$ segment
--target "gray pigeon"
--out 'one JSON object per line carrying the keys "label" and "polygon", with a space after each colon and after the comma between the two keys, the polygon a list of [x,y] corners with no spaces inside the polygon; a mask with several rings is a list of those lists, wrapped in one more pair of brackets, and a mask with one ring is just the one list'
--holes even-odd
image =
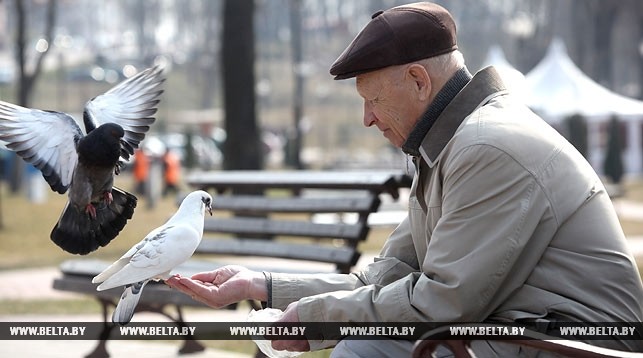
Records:
{"label": "gray pigeon", "polygon": [[163,225],[151,231],[144,239],[134,246],[119,259],[98,275],[93,278],[92,283],[101,283],[96,290],[101,291],[120,286],[126,287],[113,313],[112,319],[114,323],[126,324],[131,320],[143,289],[150,280],[164,280],[170,277],[172,269],[186,261],[191,257],[202,239],[205,213],[206,209],[212,216],[212,198],[207,192],[199,190],[191,193],[183,200],[176,213]]}
{"label": "gray pigeon", "polygon": [[0,101],[0,140],[6,142],[6,146],[40,170],[53,191],[63,194],[69,191],[67,203],[58,222],[51,232],[50,239],[68,253],[85,255],[107,244],[116,237],[133,214],[138,199],[133,195],[113,186],[113,175],[119,173],[122,165],[120,158],[127,160],[134,152],[154,121],[163,81],[162,69],[157,66],[143,71],[87,102],[84,109],[83,118],[86,136],[74,119],[66,113],[27,108]]}

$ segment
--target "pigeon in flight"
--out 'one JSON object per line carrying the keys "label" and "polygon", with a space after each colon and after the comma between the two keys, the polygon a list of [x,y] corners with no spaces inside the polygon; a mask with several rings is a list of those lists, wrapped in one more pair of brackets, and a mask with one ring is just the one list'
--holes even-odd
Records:
{"label": "pigeon in flight", "polygon": [[183,200],[176,213],[163,225],[151,231],[144,239],[134,246],[119,259],[98,275],[93,278],[92,283],[101,283],[96,290],[101,291],[120,286],[126,287],[113,313],[112,318],[113,323],[126,324],[131,320],[143,289],[150,280],[164,280],[170,277],[171,270],[189,259],[193,254],[202,239],[205,213],[206,209],[212,216],[212,198],[207,192],[199,190],[191,193]]}
{"label": "pigeon in flight", "polygon": [[123,163],[120,158],[127,160],[134,152],[154,121],[164,80],[161,67],[155,66],[139,73],[86,103],[83,114],[83,119],[86,135],[82,131],[77,122],[67,113],[27,108],[0,101],[0,140],[5,142],[8,148],[39,169],[52,190],[61,194],[68,192],[68,201],[50,236],[52,241],[69,253],[85,255],[107,244],[118,235],[133,214],[137,199],[134,195],[113,186],[114,174],[118,174]]}

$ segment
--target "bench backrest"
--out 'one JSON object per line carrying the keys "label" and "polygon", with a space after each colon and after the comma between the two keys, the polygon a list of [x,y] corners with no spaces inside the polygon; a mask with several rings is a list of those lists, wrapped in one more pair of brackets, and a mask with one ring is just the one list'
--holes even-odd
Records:
{"label": "bench backrest", "polygon": [[[334,264],[338,272],[349,272],[350,268],[355,265],[360,256],[357,245],[366,238],[370,230],[367,221],[369,214],[378,210],[380,203],[379,196],[369,192],[363,192],[359,195],[348,195],[344,192],[334,192],[335,196],[313,197],[296,195],[287,197],[275,196],[268,193],[264,196],[234,195],[215,195],[213,199],[214,218],[206,218],[204,229],[204,237],[195,254],[270,257],[330,263]],[[315,217],[320,213],[337,214],[337,222],[329,223],[316,222]],[[347,214],[356,215],[357,219],[341,220]]]}
{"label": "bench backrest", "polygon": [[[337,272],[348,273],[359,258],[358,244],[367,238],[369,231],[368,216],[380,208],[380,194],[387,194],[395,199],[399,199],[399,188],[410,187],[411,177],[398,171],[316,171],[302,170],[280,171],[228,171],[195,172],[189,175],[186,182],[193,188],[205,190],[214,194],[215,217],[206,219],[203,241],[195,254],[213,254],[243,256],[272,257],[328,263],[334,264]],[[321,215],[334,218],[330,222],[319,219]],[[241,195],[248,192],[264,194],[259,196]],[[298,271],[300,267],[293,265],[294,271]]]}

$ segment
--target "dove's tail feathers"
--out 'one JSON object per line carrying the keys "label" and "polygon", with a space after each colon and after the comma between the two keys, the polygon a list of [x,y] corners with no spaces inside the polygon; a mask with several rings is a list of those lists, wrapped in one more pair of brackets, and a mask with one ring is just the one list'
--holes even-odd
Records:
{"label": "dove's tail feathers", "polygon": [[147,280],[131,284],[126,286],[124,291],[112,315],[112,322],[117,324],[124,325],[130,322],[132,318],[142,293],[144,287],[148,282]]}
{"label": "dove's tail feathers", "polygon": [[65,251],[74,254],[85,255],[107,244],[116,237],[132,217],[137,203],[137,198],[133,195],[115,187],[112,190],[113,202],[107,206],[105,202],[93,203],[96,209],[96,218],[92,219],[85,211],[84,208],[80,210],[68,202],[59,220],[50,235],[51,240]]}

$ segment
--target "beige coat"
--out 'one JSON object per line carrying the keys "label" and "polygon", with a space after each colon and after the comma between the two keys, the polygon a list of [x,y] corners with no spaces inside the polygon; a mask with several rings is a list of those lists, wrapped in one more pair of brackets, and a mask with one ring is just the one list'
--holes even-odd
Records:
{"label": "beige coat", "polygon": [[[531,320],[600,322],[625,321],[643,321],[643,289],[638,271],[610,200],[601,181],[584,158],[552,128],[509,95],[493,69],[486,69],[478,73],[442,113],[421,144],[418,157],[414,158],[416,172],[411,192],[408,217],[393,232],[376,260],[363,271],[349,275],[300,275],[272,274],[272,307],[285,308],[289,302],[299,300],[298,313],[301,321],[466,322]],[[635,350],[640,342],[625,343]],[[311,348],[320,348],[330,344],[321,342]]]}

